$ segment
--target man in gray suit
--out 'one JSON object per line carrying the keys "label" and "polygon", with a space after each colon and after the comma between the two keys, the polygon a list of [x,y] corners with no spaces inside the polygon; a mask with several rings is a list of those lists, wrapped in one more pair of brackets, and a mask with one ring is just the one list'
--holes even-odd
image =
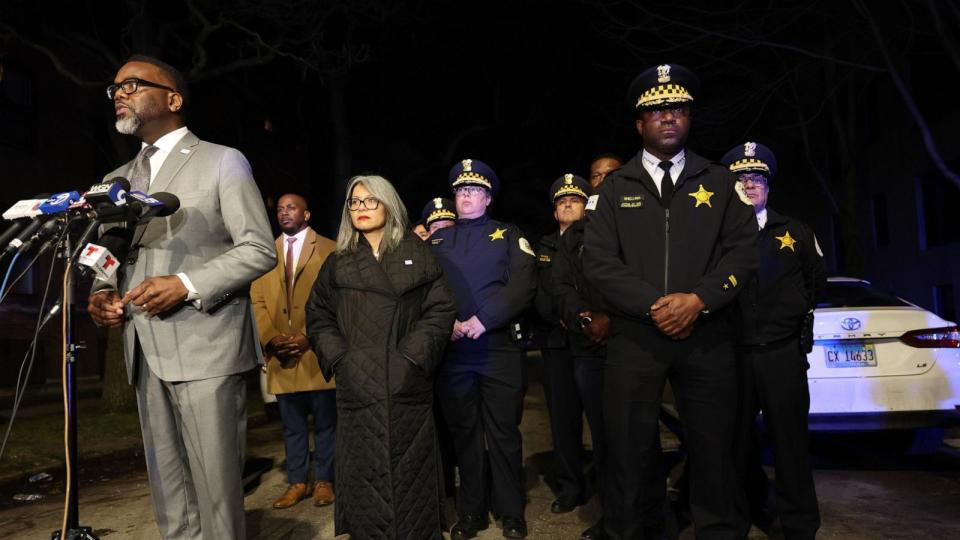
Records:
{"label": "man in gray suit", "polygon": [[238,150],[201,141],[185,127],[183,112],[189,98],[184,78],[177,70],[155,58],[136,56],[121,67],[108,91],[116,110],[117,130],[140,138],[143,147],[136,158],[106,176],[128,176],[133,190],[170,192],[178,196],[182,206],[174,215],[136,227],[130,257],[121,280],[95,282],[87,307],[97,325],[123,327],[125,358],[129,380],[135,385],[156,522],[164,538],[240,539],[245,537],[242,478],[246,431],[246,387],[241,374],[255,367],[261,356],[247,285],[276,265],[275,249],[264,206],[246,159]]}

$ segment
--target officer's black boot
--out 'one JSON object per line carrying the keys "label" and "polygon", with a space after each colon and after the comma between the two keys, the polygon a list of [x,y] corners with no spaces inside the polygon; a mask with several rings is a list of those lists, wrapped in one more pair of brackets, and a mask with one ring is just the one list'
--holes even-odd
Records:
{"label": "officer's black boot", "polygon": [[503,536],[506,538],[523,539],[528,535],[527,525],[524,519],[510,516],[504,516],[502,520],[503,530]]}

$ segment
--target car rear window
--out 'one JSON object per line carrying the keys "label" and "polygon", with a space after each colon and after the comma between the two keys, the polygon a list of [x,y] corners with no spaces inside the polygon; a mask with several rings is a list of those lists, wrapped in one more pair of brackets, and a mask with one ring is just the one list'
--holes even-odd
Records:
{"label": "car rear window", "polygon": [[832,281],[827,284],[823,299],[817,304],[817,308],[866,307],[887,307],[891,306],[898,307],[909,306],[909,304],[890,294],[876,288],[869,284],[861,282],[836,282]]}

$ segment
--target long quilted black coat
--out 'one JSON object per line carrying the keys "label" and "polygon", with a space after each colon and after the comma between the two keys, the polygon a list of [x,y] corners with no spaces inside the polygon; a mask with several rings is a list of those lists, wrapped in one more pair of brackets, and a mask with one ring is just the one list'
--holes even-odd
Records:
{"label": "long quilted black coat", "polygon": [[441,539],[443,492],[433,411],[433,375],[451,333],[455,317],[455,302],[441,269],[424,242],[411,234],[378,262],[364,240],[357,251],[334,253],[326,260],[315,283],[307,309],[307,331],[325,376],[336,375],[338,420],[335,465],[337,496],[335,515],[336,534],[349,533],[354,540],[375,539]]}

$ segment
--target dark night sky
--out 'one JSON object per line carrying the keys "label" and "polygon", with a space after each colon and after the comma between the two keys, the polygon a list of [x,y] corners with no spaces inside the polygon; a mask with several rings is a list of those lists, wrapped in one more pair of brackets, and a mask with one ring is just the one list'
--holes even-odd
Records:
{"label": "dark night sky", "polygon": [[[515,221],[535,237],[553,227],[545,192],[551,181],[567,171],[586,175],[590,156],[610,150],[628,157],[640,148],[625,101],[626,87],[640,69],[661,63],[686,64],[701,76],[703,89],[697,99],[690,148],[715,159],[731,146],[755,138],[776,150],[783,171],[774,186],[770,204],[809,221],[833,213],[823,194],[829,188],[842,207],[847,193],[840,179],[857,177],[857,162],[867,159],[875,133],[892,118],[897,126],[912,126],[902,100],[896,93],[859,2],[713,2],[676,8],[675,3],[540,1],[465,3],[413,1],[392,8],[375,1],[311,2],[268,0],[257,2],[194,1],[208,21],[235,20],[292,54],[307,57],[316,46],[335,52],[349,43],[366,51],[366,58],[343,69],[344,103],[350,175],[373,170],[394,181],[414,215],[430,197],[447,194],[446,173],[453,162],[469,157],[493,164],[505,185],[492,210],[493,216]],[[44,147],[62,137],[98,148],[79,175],[93,179],[134,154],[134,140],[117,145],[102,88],[117,68],[102,52],[121,60],[132,52],[150,52],[186,69],[196,64],[195,38],[200,27],[184,2],[77,2],[56,11],[41,3],[12,0],[0,7],[0,59],[32,77],[35,86],[57,86],[58,94],[38,90],[29,115],[33,134],[18,159],[47,160]],[[336,221],[343,195],[337,193],[336,136],[331,98],[334,76],[287,57],[195,81],[191,128],[203,138],[240,148],[250,159],[264,195],[301,190],[327,218],[319,226]],[[954,81],[957,69],[935,22],[956,36],[958,15],[951,3],[935,18],[926,2],[908,0],[869,7],[885,43],[928,119],[958,114],[956,103],[939,99],[945,72]],[[228,28],[214,32],[203,48],[211,59],[202,74],[254,53],[248,35]],[[84,80],[104,83],[87,88],[68,82],[30,42],[47,48]],[[325,9],[336,14],[311,28],[312,16]],[[903,145],[919,145],[919,134],[906,128]],[[314,40],[281,42],[320,29]],[[938,140],[939,147],[956,151],[957,140]],[[50,192],[83,184],[58,185],[51,179]],[[815,182],[818,173],[830,187]]]}

